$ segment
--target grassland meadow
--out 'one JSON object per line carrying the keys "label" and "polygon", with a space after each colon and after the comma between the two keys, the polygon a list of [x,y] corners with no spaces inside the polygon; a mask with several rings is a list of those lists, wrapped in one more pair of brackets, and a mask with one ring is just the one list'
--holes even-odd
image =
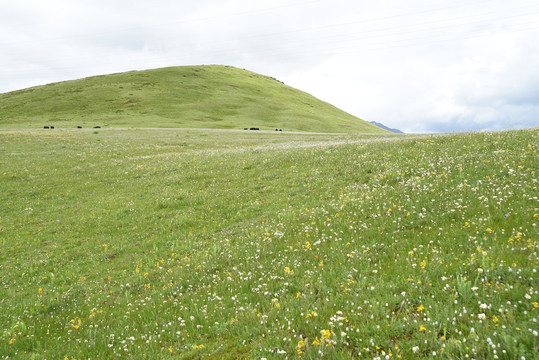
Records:
{"label": "grassland meadow", "polygon": [[0,359],[341,359],[536,359],[539,349],[538,242],[538,130],[451,134],[442,136],[369,136],[175,129],[142,129],[56,130],[3,130],[0,137]]}

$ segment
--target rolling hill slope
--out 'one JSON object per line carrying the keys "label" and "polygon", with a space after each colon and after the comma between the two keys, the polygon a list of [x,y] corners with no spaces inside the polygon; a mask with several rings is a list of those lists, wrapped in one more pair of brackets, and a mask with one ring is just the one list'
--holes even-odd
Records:
{"label": "rolling hill slope", "polygon": [[0,95],[0,128],[40,128],[48,124],[57,128],[90,127],[96,126],[131,127],[241,129],[249,127],[271,130],[278,128],[291,131],[385,133],[385,130],[342,111],[301,91],[291,88],[272,78],[233,67],[213,65],[209,66],[194,66],[172,67],[99,76],[29,88]]}

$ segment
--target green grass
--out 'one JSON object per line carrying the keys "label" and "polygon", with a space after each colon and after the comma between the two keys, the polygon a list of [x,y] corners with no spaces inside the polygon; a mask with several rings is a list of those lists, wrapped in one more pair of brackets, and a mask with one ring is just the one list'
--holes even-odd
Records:
{"label": "green grass", "polygon": [[266,133],[208,130],[101,130],[95,134],[93,130],[37,131],[1,131],[0,141],[0,359],[102,359],[109,358],[192,359],[377,358],[427,358],[464,359],[469,358],[531,359],[537,356],[538,280],[537,130],[438,136],[389,138],[369,136]]}
{"label": "green grass", "polygon": [[239,129],[255,127],[268,130],[323,132],[350,133],[386,133],[386,131],[340,110],[301,91],[291,88],[272,78],[232,67],[212,65],[208,66],[194,66],[174,67],[99,76],[36,87],[0,95],[0,128],[19,129],[41,128],[52,125],[57,128],[95,127],[134,127]]}

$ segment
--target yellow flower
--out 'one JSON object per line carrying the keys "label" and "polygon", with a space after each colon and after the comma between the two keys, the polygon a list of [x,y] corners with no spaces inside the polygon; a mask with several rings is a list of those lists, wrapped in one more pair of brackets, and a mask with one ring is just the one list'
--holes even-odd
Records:
{"label": "yellow flower", "polygon": [[38,289],[38,294],[42,294],[43,293],[43,289],[41,288]]}
{"label": "yellow flower", "polygon": [[299,356],[300,354],[300,358],[303,352],[302,348],[306,345],[305,344],[304,340],[300,340],[297,345],[297,352]]}
{"label": "yellow flower", "polygon": [[426,329],[422,324],[419,330],[421,332],[426,331]]}
{"label": "yellow flower", "polygon": [[70,321],[72,328],[74,328],[76,331],[81,326],[82,322],[80,318],[75,318],[77,319],[73,319]]}
{"label": "yellow flower", "polygon": [[294,271],[292,270],[288,267],[286,267],[285,270],[284,269],[286,275],[290,275],[294,274]]}
{"label": "yellow flower", "polygon": [[423,305],[419,305],[421,306],[417,307],[417,311],[420,312],[424,310],[425,309]]}
{"label": "yellow flower", "polygon": [[328,340],[330,337],[332,333],[331,334],[331,330],[329,330],[323,329],[325,330],[321,330],[322,338],[321,340],[324,341]]}

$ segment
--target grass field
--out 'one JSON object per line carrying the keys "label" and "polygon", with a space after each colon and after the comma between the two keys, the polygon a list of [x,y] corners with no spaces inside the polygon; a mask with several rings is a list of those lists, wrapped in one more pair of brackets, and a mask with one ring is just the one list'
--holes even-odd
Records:
{"label": "grass field", "polygon": [[30,88],[0,95],[0,128],[23,129],[41,128],[48,126],[65,129],[72,129],[81,126],[85,128],[104,127],[210,128],[219,129],[240,129],[255,127],[268,130],[333,132],[338,133],[388,133],[382,129],[347,113],[306,93],[290,87],[270,77],[228,66],[193,66],[173,67],[98,76]]}
{"label": "grass field", "polygon": [[539,302],[538,287],[538,130],[417,137],[398,137],[171,129],[56,130],[0,131],[0,359],[196,359],[375,358],[508,359],[537,359]]}

